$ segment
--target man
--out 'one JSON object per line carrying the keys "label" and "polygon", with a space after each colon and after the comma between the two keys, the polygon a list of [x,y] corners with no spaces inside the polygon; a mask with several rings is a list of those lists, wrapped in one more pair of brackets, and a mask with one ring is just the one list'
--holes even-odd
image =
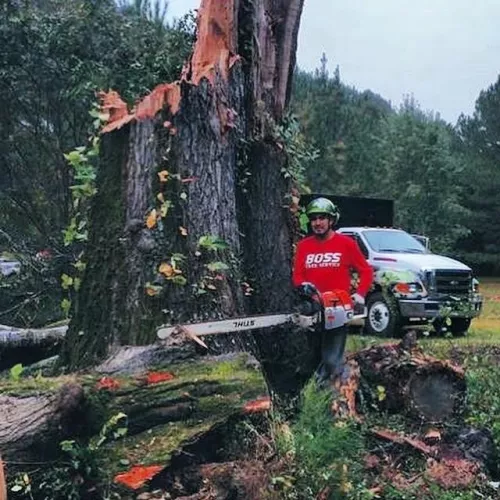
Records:
{"label": "man", "polygon": [[[293,275],[293,284],[297,287],[307,287],[307,283],[312,283],[321,293],[338,289],[350,292],[351,284],[351,268],[359,273],[359,284],[352,298],[355,304],[364,306],[364,298],[371,286],[373,278],[373,271],[361,252],[356,242],[350,237],[335,232],[334,228],[339,219],[340,215],[338,208],[329,200],[325,198],[318,198],[311,201],[306,208],[306,215],[308,216],[313,234],[305,238],[298,243],[294,262]],[[343,368],[343,358],[347,334],[347,327],[333,330],[321,330],[321,362],[317,374],[321,383],[340,375]]]}

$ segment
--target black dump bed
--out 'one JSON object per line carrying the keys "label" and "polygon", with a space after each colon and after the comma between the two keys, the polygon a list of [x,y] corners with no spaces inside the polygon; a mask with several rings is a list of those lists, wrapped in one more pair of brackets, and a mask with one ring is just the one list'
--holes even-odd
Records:
{"label": "black dump bed", "polygon": [[340,213],[339,227],[361,226],[364,227],[392,227],[394,215],[394,200],[348,196],[341,196],[322,194],[307,194],[301,196],[300,205],[306,207],[309,202],[315,198],[322,197],[329,199],[338,206]]}

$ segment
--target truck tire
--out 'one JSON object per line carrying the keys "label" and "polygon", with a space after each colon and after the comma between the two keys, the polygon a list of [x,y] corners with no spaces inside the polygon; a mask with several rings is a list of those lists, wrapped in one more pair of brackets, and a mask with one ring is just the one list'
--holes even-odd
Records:
{"label": "truck tire", "polygon": [[365,331],[368,335],[386,337],[401,336],[402,318],[396,300],[391,296],[378,291],[368,296],[366,305],[367,307],[367,317],[365,323]]}
{"label": "truck tire", "polygon": [[452,318],[450,328],[451,333],[455,336],[464,336],[466,335],[471,323],[471,318]]}

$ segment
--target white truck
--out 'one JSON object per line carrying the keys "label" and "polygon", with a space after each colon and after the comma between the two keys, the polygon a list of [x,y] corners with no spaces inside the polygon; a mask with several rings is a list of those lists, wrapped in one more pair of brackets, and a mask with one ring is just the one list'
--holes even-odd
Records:
{"label": "white truck", "polygon": [[482,298],[478,291],[478,282],[474,277],[471,268],[456,260],[432,253],[413,236],[400,229],[360,227],[342,227],[337,231],[350,236],[355,240],[368,261],[374,269],[374,284],[366,298],[367,316],[365,323],[365,332],[372,335],[387,336],[398,335],[404,325],[433,323],[437,331],[445,328],[455,335],[465,335],[473,318],[479,316],[482,308]]}

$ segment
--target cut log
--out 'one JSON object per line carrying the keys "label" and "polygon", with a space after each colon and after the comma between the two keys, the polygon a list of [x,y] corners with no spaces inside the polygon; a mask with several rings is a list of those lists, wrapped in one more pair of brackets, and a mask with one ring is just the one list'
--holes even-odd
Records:
{"label": "cut log", "polygon": [[60,441],[73,434],[82,421],[80,413],[84,405],[84,392],[80,385],[73,383],[62,384],[59,389],[42,393],[33,391],[21,397],[5,394],[0,395],[0,448],[4,457],[7,461],[15,457],[17,461],[33,456],[46,457]]}
{"label": "cut log", "polygon": [[[342,405],[336,404],[333,408],[334,413],[349,414],[354,415],[353,394],[356,394],[358,412],[363,410],[363,404],[386,411],[404,413],[417,420],[428,422],[442,422],[461,417],[464,406],[466,387],[464,371],[458,366],[448,361],[439,360],[424,354],[417,345],[408,349],[404,339],[400,344],[384,344],[370,347],[349,355],[343,375],[335,385],[336,390],[344,397],[346,404]],[[354,367],[359,365],[359,374]]]}

